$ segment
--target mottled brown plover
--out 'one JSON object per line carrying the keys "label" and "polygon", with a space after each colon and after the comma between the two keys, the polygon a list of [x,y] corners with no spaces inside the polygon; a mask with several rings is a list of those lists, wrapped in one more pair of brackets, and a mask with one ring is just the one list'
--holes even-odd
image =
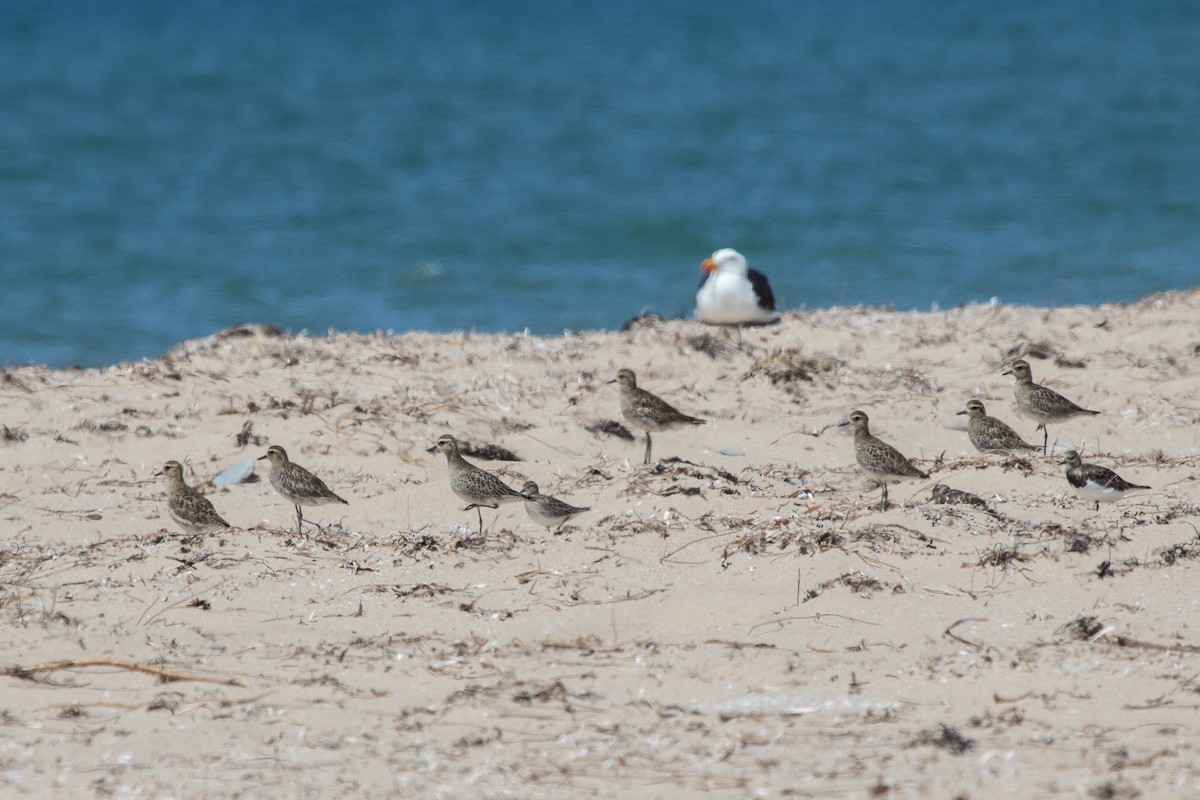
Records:
{"label": "mottled brown plover", "polygon": [[1133,484],[1127,481],[1110,469],[1099,465],[1082,462],[1077,451],[1072,450],[1065,453],[1063,459],[1059,463],[1066,466],[1066,478],[1078,496],[1094,502],[1094,510],[1099,511],[1099,502],[1115,502],[1131,492],[1149,490],[1150,486]]}
{"label": "mottled brown plover", "polygon": [[185,482],[183,465],[179,461],[172,460],[165,463],[160,474],[165,475],[169,481],[168,502],[168,511],[172,519],[177,523],[189,534],[206,534],[215,533],[231,527],[217,512],[209,500]]}
{"label": "mottled brown plover", "polygon": [[553,497],[541,494],[538,485],[532,481],[527,481],[520,491],[526,498],[524,502],[525,508],[531,519],[549,529],[553,527],[558,531],[570,518],[590,510],[590,507],[575,507]]}
{"label": "mottled brown plover", "polygon": [[1048,436],[1047,423],[1063,421],[1079,415],[1096,415],[1100,412],[1082,408],[1055,391],[1033,382],[1031,369],[1029,363],[1021,358],[1011,364],[1002,374],[1015,376],[1014,395],[1017,412],[1038,422],[1038,428],[1044,431],[1044,440],[1043,453],[1048,455]]}
{"label": "mottled brown plover", "polygon": [[348,502],[330,490],[323,481],[304,468],[290,461],[286,452],[281,446],[273,445],[268,448],[267,453],[257,460],[269,460],[271,466],[270,475],[270,482],[277,492],[287,500],[294,504],[297,515],[298,533],[303,534],[302,505],[348,504]]}
{"label": "mottled brown plover", "polygon": [[446,434],[439,437],[436,443],[428,452],[438,450],[446,456],[450,486],[453,492],[460,498],[468,503],[464,511],[475,509],[479,517],[479,534],[483,534],[481,507],[497,509],[500,504],[520,500],[528,499],[526,495],[511,488],[499,477],[472,464],[463,457],[459,449],[459,443],[452,435]]}
{"label": "mottled brown plover", "polygon": [[619,399],[621,412],[629,424],[646,431],[646,446],[643,464],[650,464],[652,445],[651,432],[664,431],[684,425],[704,425],[706,420],[686,415],[655,395],[643,389],[638,388],[635,373],[626,367],[618,371],[615,379],[609,382],[618,384],[620,395]]}
{"label": "mottled brown plover", "polygon": [[972,445],[981,452],[1008,452],[1014,450],[1036,450],[1036,446],[1027,443],[1009,425],[994,417],[988,416],[983,402],[977,399],[967,401],[965,410],[956,413],[969,415],[967,432]]}
{"label": "mottled brown plover", "polygon": [[868,417],[862,410],[855,410],[840,425],[852,425],[854,429],[854,440],[856,460],[863,469],[882,489],[880,510],[886,510],[888,495],[887,482],[910,478],[928,479],[929,475],[916,467],[895,448],[870,434]]}

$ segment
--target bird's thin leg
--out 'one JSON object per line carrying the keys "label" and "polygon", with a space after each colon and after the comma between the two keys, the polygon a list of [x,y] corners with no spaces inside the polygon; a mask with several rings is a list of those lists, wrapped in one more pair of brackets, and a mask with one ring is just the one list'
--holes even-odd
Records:
{"label": "bird's thin leg", "polygon": [[644,464],[651,464],[651,455],[652,443],[650,431],[646,431],[646,448],[644,458]]}
{"label": "bird's thin leg", "polygon": [[302,512],[301,505],[297,504],[296,503],[295,507],[297,515],[298,534],[303,535],[302,524],[303,521],[302,516]]}
{"label": "bird's thin leg", "polygon": [[1037,426],[1042,429],[1044,433],[1044,445],[1043,452],[1044,456],[1048,454],[1048,428],[1043,424]]}
{"label": "bird's thin leg", "polygon": [[881,482],[880,484],[882,489],[881,503],[880,510],[882,511],[886,511],[888,503],[888,491],[886,482]]}

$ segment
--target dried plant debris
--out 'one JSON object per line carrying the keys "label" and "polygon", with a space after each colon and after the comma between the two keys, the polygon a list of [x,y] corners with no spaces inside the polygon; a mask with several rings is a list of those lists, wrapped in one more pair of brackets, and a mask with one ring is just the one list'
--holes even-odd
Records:
{"label": "dried plant debris", "polygon": [[0,432],[0,442],[7,444],[15,443],[24,441],[28,439],[28,434],[19,428],[10,428],[6,425],[0,425],[2,432]]}
{"label": "dried plant debris", "polygon": [[1189,541],[1163,547],[1159,549],[1158,553],[1164,564],[1170,566],[1184,560],[1193,560],[1200,556],[1200,539],[1194,539]]}
{"label": "dried plant debris", "polygon": [[830,374],[842,366],[842,361],[828,356],[812,356],[804,354],[801,348],[785,348],[772,351],[767,355],[756,360],[749,370],[740,380],[744,380],[754,377],[765,377],[772,385],[784,387],[787,391],[797,391],[797,383],[814,383],[814,376]]}
{"label": "dried plant debris", "polygon": [[628,441],[633,441],[635,437],[633,433],[624,425],[613,420],[605,420],[585,426],[585,430],[596,435],[604,434],[616,437]]}
{"label": "dried plant debris", "polygon": [[739,350],[737,346],[727,340],[706,333],[688,338],[687,343],[691,348],[708,356],[713,359],[728,359]]}
{"label": "dried plant debris", "polygon": [[[870,597],[874,592],[888,590],[889,587],[877,578],[856,571],[843,574],[833,579],[823,582],[805,594],[804,602],[821,596],[826,590],[840,586],[848,588],[855,593],[865,597]],[[893,592],[903,589],[897,585],[890,588]]]}
{"label": "dried plant debris", "polygon": [[1020,551],[1018,547],[1007,545],[997,544],[982,554],[976,563],[964,565],[967,566],[992,567],[1004,569],[1010,568],[1014,564],[1030,561],[1033,557]]}
{"label": "dried plant debris", "polygon": [[947,750],[955,755],[965,755],[974,748],[974,740],[968,738],[952,727],[943,723],[939,726],[937,730],[924,732],[915,740],[914,744],[920,746],[932,746]]}

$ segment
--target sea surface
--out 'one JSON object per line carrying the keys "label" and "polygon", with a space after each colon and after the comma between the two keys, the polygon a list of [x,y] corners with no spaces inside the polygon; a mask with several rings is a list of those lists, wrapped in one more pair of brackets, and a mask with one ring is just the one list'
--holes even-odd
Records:
{"label": "sea surface", "polygon": [[812,1],[616,0],[269,2],[257,0],[9,0],[0,5],[0,364],[99,365],[159,355],[181,340],[253,321],[321,334],[329,330],[531,331],[536,334],[617,327],[643,310],[670,316],[690,314],[701,260],[719,247],[735,247],[770,278],[785,308],[863,304],[922,310],[990,300],[1033,305],[1094,304],[1200,285],[1200,4],[1191,0],[842,3]]}

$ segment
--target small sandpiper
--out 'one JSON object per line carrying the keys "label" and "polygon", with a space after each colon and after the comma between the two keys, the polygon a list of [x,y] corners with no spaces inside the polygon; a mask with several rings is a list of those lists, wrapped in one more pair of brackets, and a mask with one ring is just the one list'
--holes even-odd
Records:
{"label": "small sandpiper", "polygon": [[695,297],[695,316],[697,320],[712,324],[737,325],[761,325],[778,321],[779,317],[775,310],[775,299],[767,277],[757,270],[750,268],[744,256],[734,249],[726,248],[716,251],[700,265],[704,275]]}
{"label": "small sandpiper", "polygon": [[575,507],[553,497],[541,494],[538,485],[532,481],[527,481],[520,491],[526,498],[524,502],[525,508],[531,519],[549,529],[554,526],[556,534],[570,518],[590,510],[590,507]]}
{"label": "small sandpiper", "polygon": [[529,499],[525,493],[516,491],[506,484],[501,478],[470,463],[460,453],[458,441],[452,435],[446,434],[439,437],[436,444],[427,451],[439,450],[446,456],[451,490],[460,498],[468,503],[464,511],[475,509],[479,517],[479,535],[483,534],[481,507],[496,509],[503,503]]}
{"label": "small sandpiper", "polygon": [[862,410],[855,410],[840,425],[852,425],[854,429],[854,440],[856,460],[863,469],[882,489],[880,511],[886,510],[888,497],[887,482],[910,478],[928,479],[929,475],[916,467],[895,448],[870,434],[868,417]]}
{"label": "small sandpiper", "polygon": [[984,499],[972,493],[962,490],[952,488],[940,483],[933,486],[931,490],[931,501],[936,504],[967,505],[982,509],[994,517],[1001,517],[987,503]]}
{"label": "small sandpiper", "polygon": [[994,417],[988,416],[983,402],[977,399],[967,401],[965,410],[956,413],[960,415],[969,414],[968,427],[968,435],[973,447],[982,452],[1008,452],[1014,450],[1036,450],[1036,446],[1027,443],[1009,425]]}
{"label": "small sandpiper", "polygon": [[1002,374],[1015,376],[1014,395],[1017,411],[1023,415],[1038,422],[1037,428],[1043,430],[1044,434],[1043,454],[1048,454],[1048,436],[1047,423],[1064,421],[1076,416],[1085,415],[1096,415],[1100,412],[1083,408],[1053,390],[1033,382],[1031,369],[1029,363],[1021,358],[1011,364]]}
{"label": "small sandpiper", "polygon": [[646,446],[643,464],[650,464],[652,447],[651,431],[664,431],[684,425],[704,425],[705,420],[684,414],[657,396],[638,387],[635,373],[627,368],[621,368],[612,382],[617,382],[620,394],[619,400],[621,412],[629,424],[646,431]]}
{"label": "small sandpiper", "polygon": [[304,468],[290,461],[284,447],[273,445],[268,448],[266,454],[257,460],[269,460],[271,466],[270,475],[270,482],[277,492],[287,500],[294,504],[297,515],[298,533],[303,534],[302,505],[348,504],[348,502],[330,490],[323,481]]}
{"label": "small sandpiper", "polygon": [[209,500],[185,482],[183,465],[179,461],[172,460],[165,463],[160,474],[165,475],[169,480],[168,509],[171,518],[190,534],[209,534],[219,532],[231,527],[217,512]]}
{"label": "small sandpiper", "polygon": [[1110,469],[1099,465],[1082,462],[1077,451],[1072,450],[1065,453],[1063,459],[1059,463],[1066,466],[1066,478],[1078,496],[1094,502],[1094,510],[1099,511],[1099,502],[1116,502],[1131,492],[1149,490],[1150,486],[1133,484],[1127,481]]}

